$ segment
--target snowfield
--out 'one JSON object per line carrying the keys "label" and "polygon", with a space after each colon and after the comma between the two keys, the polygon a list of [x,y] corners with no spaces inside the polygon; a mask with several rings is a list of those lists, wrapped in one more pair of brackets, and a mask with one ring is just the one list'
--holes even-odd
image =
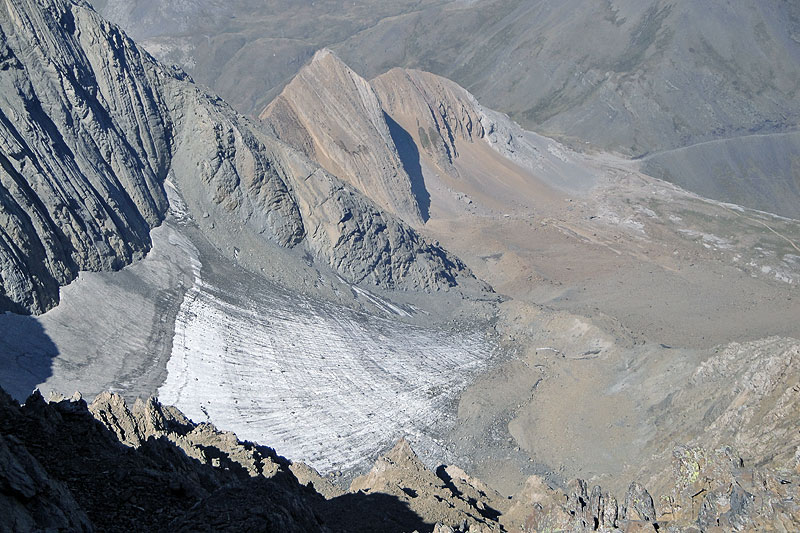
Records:
{"label": "snowfield", "polygon": [[475,373],[485,366],[493,348],[479,335],[456,336],[362,313],[318,301],[298,300],[279,293],[259,292],[233,295],[198,279],[187,293],[177,316],[171,357],[167,365],[167,379],[158,392],[161,402],[175,405],[196,422],[209,420],[220,428],[234,431],[241,438],[268,444],[292,460],[303,461],[322,472],[345,470],[365,462],[377,451],[404,435],[430,444],[438,426],[445,424],[453,402]]}

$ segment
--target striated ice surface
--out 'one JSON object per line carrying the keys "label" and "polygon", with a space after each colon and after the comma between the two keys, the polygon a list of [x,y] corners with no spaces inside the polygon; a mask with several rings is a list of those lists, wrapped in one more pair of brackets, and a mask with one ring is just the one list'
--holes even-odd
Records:
{"label": "striated ice surface", "polygon": [[268,443],[284,456],[305,462],[323,472],[353,468],[399,436],[410,435],[431,443],[438,427],[446,421],[450,406],[475,372],[484,367],[493,349],[481,335],[470,336],[423,328],[321,302],[301,299],[275,291],[262,290],[243,294],[236,290],[223,290],[199,278],[187,293],[177,316],[171,357],[167,365],[167,379],[159,391],[160,401],[177,406],[197,422],[209,420],[222,429],[235,431],[240,438]]}

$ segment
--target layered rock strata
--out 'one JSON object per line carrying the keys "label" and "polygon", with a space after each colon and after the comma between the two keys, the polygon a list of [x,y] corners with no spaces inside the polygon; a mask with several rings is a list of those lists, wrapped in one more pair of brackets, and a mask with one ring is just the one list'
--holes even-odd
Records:
{"label": "layered rock strata", "polygon": [[[143,256],[150,248],[149,230],[162,222],[168,205],[163,183],[171,178],[207,237],[223,252],[253,269],[274,246],[299,249],[353,283],[366,282],[388,288],[436,290],[452,287],[467,269],[441,248],[428,242],[350,185],[324,171],[240,115],[215,96],[200,90],[184,73],[162,66],[83,2],[18,0],[0,5],[0,87],[0,204],[0,310],[41,313],[58,303],[58,287],[72,281],[80,270],[115,270]],[[407,213],[388,201],[382,203],[398,213]]]}

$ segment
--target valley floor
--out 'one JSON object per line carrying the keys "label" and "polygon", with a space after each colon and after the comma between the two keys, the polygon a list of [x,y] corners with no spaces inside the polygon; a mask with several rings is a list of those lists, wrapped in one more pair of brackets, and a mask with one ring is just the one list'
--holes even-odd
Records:
{"label": "valley floor", "polygon": [[207,420],[244,438],[270,443],[281,454],[347,480],[364,471],[377,454],[401,436],[407,436],[428,466],[454,462],[507,495],[518,492],[532,473],[544,475],[556,486],[575,476],[599,481],[616,493],[624,492],[631,480],[649,480],[654,491],[676,445],[740,445],[746,459],[779,467],[791,464],[799,442],[790,429],[800,408],[791,391],[799,374],[800,261],[796,221],[706,200],[638,173],[634,164],[608,155],[576,154],[534,133],[516,132],[531,150],[510,161],[484,140],[462,141],[455,166],[446,170],[422,153],[420,167],[431,216],[419,230],[458,255],[498,292],[497,301],[478,301],[458,296],[393,294],[353,286],[296,258],[277,268],[289,280],[295,267],[317,274],[300,289],[266,280],[225,260],[199,233],[175,194],[171,194],[172,216],[151,234],[155,245],[147,258],[116,273],[84,273],[62,292],[62,304],[40,317],[0,316],[3,387],[21,400],[36,386],[45,391],[97,393],[108,388],[130,398],[156,393],[198,422]]}

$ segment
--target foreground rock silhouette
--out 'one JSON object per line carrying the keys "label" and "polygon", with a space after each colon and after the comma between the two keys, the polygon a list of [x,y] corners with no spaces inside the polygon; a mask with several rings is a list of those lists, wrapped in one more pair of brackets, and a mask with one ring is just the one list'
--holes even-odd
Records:
{"label": "foreground rock silhouette", "polygon": [[36,390],[22,406],[0,390],[0,531],[409,531],[637,531],[794,530],[800,523],[797,493],[798,472],[778,472],[747,468],[728,449],[715,452],[685,448],[675,450],[673,494],[655,501],[645,488],[634,482],[622,500],[576,479],[563,490],[548,487],[539,477],[531,477],[521,493],[507,498],[455,466],[441,466],[434,472],[424,466],[404,439],[378,460],[370,472],[354,480],[347,491],[305,465],[289,461],[267,447],[238,440],[234,434],[220,431],[210,424],[195,424],[173,407],[161,405],[157,400],[137,401],[130,410],[120,395],[101,393],[90,406],[78,395],[46,401]]}

